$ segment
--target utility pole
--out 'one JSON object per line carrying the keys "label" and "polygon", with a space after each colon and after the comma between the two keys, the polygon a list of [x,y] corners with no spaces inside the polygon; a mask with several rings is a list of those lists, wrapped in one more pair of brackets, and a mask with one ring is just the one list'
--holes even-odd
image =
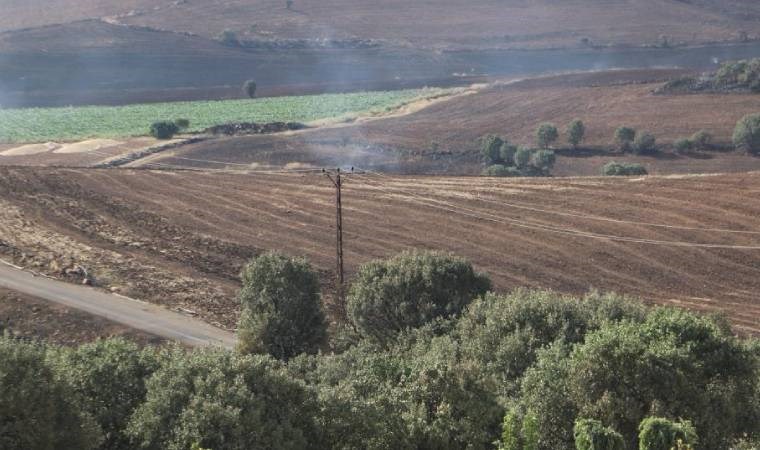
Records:
{"label": "utility pole", "polygon": [[336,255],[337,293],[339,313],[345,317],[346,313],[345,304],[344,279],[343,244],[342,209],[342,204],[341,193],[342,188],[341,169],[337,168],[333,175],[323,169],[323,171],[333,184],[336,190]]}

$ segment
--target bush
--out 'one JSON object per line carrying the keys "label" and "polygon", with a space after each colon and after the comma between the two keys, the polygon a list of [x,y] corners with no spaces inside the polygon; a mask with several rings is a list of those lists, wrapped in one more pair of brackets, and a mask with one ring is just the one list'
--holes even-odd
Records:
{"label": "bush", "polygon": [[109,339],[83,345],[76,349],[62,351],[55,364],[57,373],[73,390],[80,397],[79,407],[93,416],[103,431],[105,439],[102,447],[111,450],[121,449],[126,450],[134,448],[129,441],[126,431],[129,419],[134,410],[144,401],[146,393],[145,381],[158,367],[158,360],[154,350],[140,350],[134,343],[121,339]]}
{"label": "bush", "polygon": [[200,447],[217,450],[257,448],[288,449],[319,447],[313,420],[316,414],[315,398],[301,384],[289,377],[280,364],[268,356],[241,355],[219,350],[197,350],[189,354],[180,349],[173,349],[164,358],[164,364],[147,382],[147,399],[132,416],[128,431],[135,442],[134,448],[185,450],[196,444]]}
{"label": "bush", "polygon": [[502,163],[501,152],[502,145],[506,142],[501,137],[493,135],[488,135],[481,138],[481,155],[486,166],[498,164]]}
{"label": "bush", "polygon": [[390,259],[374,261],[362,266],[351,288],[347,303],[349,317],[359,332],[381,344],[387,344],[401,331],[426,324],[436,318],[457,315],[475,298],[484,294],[491,288],[490,280],[485,276],[477,273],[469,262],[461,258],[438,252],[413,251],[402,253]]}
{"label": "bush", "polygon": [[690,447],[697,444],[697,434],[695,429],[688,421],[676,423],[664,418],[648,417],[641,422],[639,429],[639,450],[669,450],[685,448],[683,445],[679,446],[679,442]]}
{"label": "bush", "polygon": [[532,154],[532,164],[537,170],[543,174],[548,174],[553,167],[556,161],[556,156],[554,151],[548,150],[540,150]]}
{"label": "bush", "polygon": [[483,170],[482,175],[488,177],[518,177],[522,175],[519,170],[513,167],[509,167],[499,164],[495,164],[490,166],[489,166]]}
{"label": "bush", "polygon": [[235,32],[229,30],[225,30],[216,37],[217,41],[224,45],[229,46],[235,47],[240,46],[240,42]]}
{"label": "bush", "polygon": [[42,450],[59,449],[94,449],[98,447],[102,439],[97,425],[93,419],[82,410],[76,396],[64,381],[57,379],[51,365],[46,359],[46,349],[39,345],[18,342],[6,337],[0,336],[0,448],[7,449]]}
{"label": "bush", "polygon": [[645,132],[638,132],[636,135],[633,146],[635,153],[640,155],[654,153],[656,150],[656,139],[651,133]]}
{"label": "bush", "polygon": [[601,172],[605,176],[632,176],[647,175],[648,173],[645,167],[638,163],[618,163],[613,161],[604,165]]}
{"label": "bush", "polygon": [[733,142],[736,147],[749,153],[757,155],[760,151],[760,114],[753,114],[745,116],[737,124],[733,134]]}
{"label": "bush", "polygon": [[524,169],[528,167],[531,161],[532,155],[532,150],[522,147],[517,149],[514,158],[515,166],[519,169]]}
{"label": "bush", "polygon": [[175,134],[179,133],[179,127],[175,122],[167,121],[160,121],[152,124],[150,128],[150,133],[154,138],[164,140],[173,138]]}
{"label": "bush", "polygon": [[576,119],[569,123],[567,127],[567,135],[568,143],[575,149],[580,145],[584,138],[585,134],[585,127],[584,123],[580,120]]}
{"label": "bush", "polygon": [[581,419],[576,421],[574,428],[574,437],[576,450],[625,450],[625,444],[622,435],[610,428],[606,427],[599,421],[591,419]]}
{"label": "bush", "polygon": [[546,149],[559,138],[559,134],[556,126],[550,123],[544,123],[539,125],[536,131],[536,141],[538,146],[543,149]]}
{"label": "bush", "polygon": [[683,138],[676,141],[675,140],[674,146],[675,150],[679,153],[684,153],[690,151],[694,146],[693,142],[692,141],[688,139]]}
{"label": "bush", "polygon": [[181,118],[174,121],[175,125],[177,126],[179,130],[185,130],[189,128],[190,126],[190,120]]}
{"label": "bush", "polygon": [[293,259],[271,252],[253,259],[244,269],[241,275],[243,285],[239,295],[242,305],[242,312],[238,332],[238,348],[241,353],[267,353],[279,359],[287,359],[304,352],[315,353],[326,336],[326,324],[325,317],[321,308],[318,277],[304,259]]}
{"label": "bush", "polygon": [[712,147],[713,140],[713,136],[708,132],[704,130],[701,130],[692,135],[691,139],[690,139],[696,149],[701,151],[708,150]]}
{"label": "bush", "polygon": [[509,166],[514,166],[515,162],[514,156],[517,151],[517,147],[511,144],[505,140],[501,147],[499,154],[502,164]]}
{"label": "bush", "polygon": [[247,80],[243,85],[243,91],[246,96],[251,99],[255,98],[257,89],[257,83],[253,80]]}
{"label": "bush", "polygon": [[636,136],[636,130],[632,128],[626,127],[619,127],[615,132],[615,140],[618,145],[620,150],[626,152],[631,150],[631,146]]}

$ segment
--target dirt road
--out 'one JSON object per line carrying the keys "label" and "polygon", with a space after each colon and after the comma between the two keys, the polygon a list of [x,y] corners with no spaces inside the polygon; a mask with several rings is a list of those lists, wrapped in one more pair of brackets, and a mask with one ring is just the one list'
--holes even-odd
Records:
{"label": "dirt road", "polygon": [[0,286],[80,310],[141,330],[195,347],[210,346],[219,346],[230,348],[234,346],[235,338],[233,334],[214,327],[199,320],[170,311],[158,306],[96,291],[90,288],[69,284],[38,276],[0,264]]}

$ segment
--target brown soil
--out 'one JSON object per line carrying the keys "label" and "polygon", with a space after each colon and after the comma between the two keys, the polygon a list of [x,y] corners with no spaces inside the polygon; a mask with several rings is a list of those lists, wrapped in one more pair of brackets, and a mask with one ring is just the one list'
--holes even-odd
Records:
{"label": "brown soil", "polygon": [[14,29],[103,17],[112,22],[151,26],[172,31],[186,31],[212,38],[227,28],[247,39],[292,38],[373,39],[416,45],[471,47],[538,47],[579,46],[583,37],[595,44],[660,44],[660,35],[667,35],[672,43],[737,39],[741,29],[753,35],[760,32],[757,20],[760,15],[760,7],[752,0],[703,0],[684,2],[664,0],[577,0],[558,2],[551,0],[438,0],[434,2],[412,2],[401,0],[347,0],[295,1],[293,10],[287,10],[282,1],[258,0],[191,1],[187,2],[136,0],[123,1],[77,0],[12,0],[3,4],[3,14],[0,18],[0,30]]}
{"label": "brown soil", "polygon": [[[728,314],[739,331],[760,333],[760,309],[756,294],[760,288],[760,235],[756,219],[760,211],[760,173],[735,175],[606,179],[599,178],[533,179],[512,180],[462,177],[389,177],[356,174],[347,176],[344,191],[345,252],[349,275],[363,262],[413,247],[449,250],[466,257],[492,276],[499,291],[524,286],[552,288],[563,292],[582,293],[591,288],[619,291],[648,301]],[[334,191],[322,175],[243,174],[185,171],[0,168],[0,239],[0,254],[16,263],[47,272],[60,272],[71,260],[88,268],[102,287],[117,287],[130,296],[196,311],[208,321],[234,327],[237,310],[236,293],[239,270],[247,259],[264,249],[277,249],[292,255],[306,255],[320,270],[329,295],[334,263]]]}
{"label": "brown soil", "polygon": [[157,345],[163,343],[163,339],[141,332],[130,329],[102,318],[96,317],[52,303],[26,295],[0,288],[0,327],[14,336],[26,339],[38,339],[60,345],[73,346],[94,341],[101,338],[116,337],[123,337],[143,345]]}
{"label": "brown soil", "polygon": [[[292,162],[319,167],[351,166],[402,173],[427,174],[478,174],[482,168],[476,140],[486,134],[497,134],[508,137],[512,143],[530,145],[533,141],[533,131],[540,123],[548,121],[557,124],[561,130],[574,118],[581,118],[587,126],[587,136],[583,148],[577,151],[560,150],[554,174],[560,176],[597,175],[602,165],[613,160],[643,163],[653,174],[729,172],[760,170],[760,159],[728,150],[734,125],[743,115],[760,111],[760,96],[749,94],[653,95],[652,91],[664,80],[684,72],[675,70],[642,70],[638,71],[615,71],[544,77],[496,85],[473,94],[438,103],[408,116],[383,119],[342,128],[313,130],[289,136],[259,136],[212,140],[184,147],[149,161],[181,167],[230,168],[243,164],[282,167]],[[623,125],[653,132],[664,149],[655,156],[639,157],[619,154],[613,147],[614,130]],[[682,155],[675,154],[670,147],[674,141],[703,129],[715,135],[717,147],[725,151],[699,152]]]}

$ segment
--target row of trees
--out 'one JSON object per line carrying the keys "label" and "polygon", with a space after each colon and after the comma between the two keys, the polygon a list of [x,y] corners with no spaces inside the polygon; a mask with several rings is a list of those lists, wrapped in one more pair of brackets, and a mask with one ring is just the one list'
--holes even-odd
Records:
{"label": "row of trees", "polygon": [[557,158],[553,151],[544,149],[536,150],[512,145],[507,139],[493,135],[481,137],[481,154],[486,166],[482,175],[499,177],[512,176],[548,176]]}
{"label": "row of trees", "polygon": [[362,266],[349,294],[349,322],[332,334],[332,353],[321,353],[329,341],[315,273],[305,261],[274,254],[261,255],[246,268],[241,296],[244,310],[238,351],[139,348],[123,340],[98,341],[72,350],[0,338],[0,448],[155,449],[398,449],[488,449],[497,441],[505,448],[556,450],[615,448],[621,438],[627,448],[655,450],[675,448],[679,434],[668,432],[687,420],[693,425],[682,444],[692,445],[698,432],[700,448],[723,450],[760,437],[760,342],[736,338],[725,321],[668,308],[648,309],[630,298],[592,293],[580,299],[550,292],[519,290],[509,295],[490,294],[490,281],[463,259],[442,253],[412,252]]}

